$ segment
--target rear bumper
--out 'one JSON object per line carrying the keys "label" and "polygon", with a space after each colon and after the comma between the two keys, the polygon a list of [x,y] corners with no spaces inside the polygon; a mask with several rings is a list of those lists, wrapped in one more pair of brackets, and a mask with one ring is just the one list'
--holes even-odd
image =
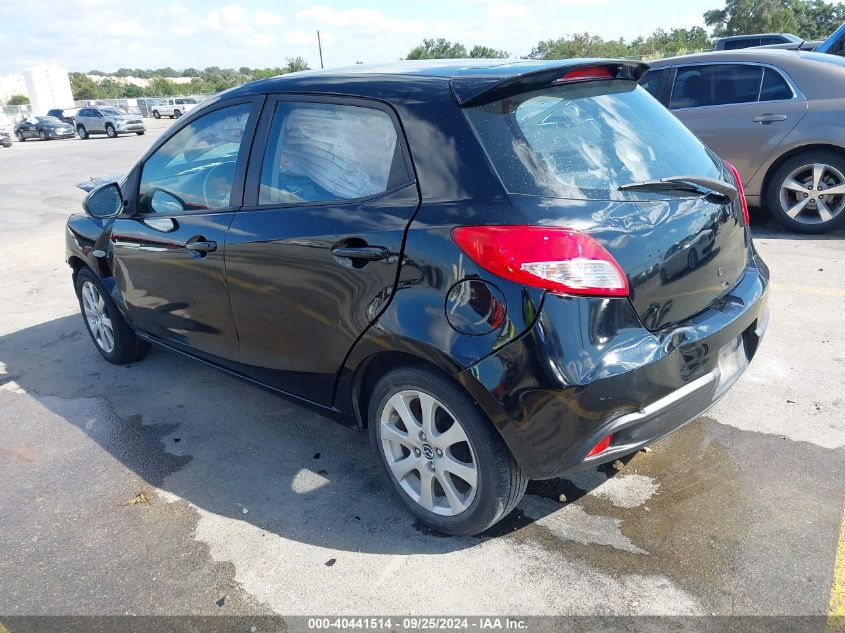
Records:
{"label": "rear bumper", "polygon": [[[754,356],[768,323],[767,291],[769,270],[760,261],[747,268],[733,291],[705,311],[670,329],[653,333],[643,328],[628,300],[547,296],[537,321],[527,333],[460,374],[463,383],[496,426],[529,479],[552,478],[587,467],[611,461],[656,441],[704,413],[734,384]],[[593,446],[612,433],[610,447],[593,457],[587,457]]]}

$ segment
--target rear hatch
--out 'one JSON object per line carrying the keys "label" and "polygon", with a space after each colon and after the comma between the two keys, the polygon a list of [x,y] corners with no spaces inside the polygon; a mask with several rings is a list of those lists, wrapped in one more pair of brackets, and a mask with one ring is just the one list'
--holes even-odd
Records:
{"label": "rear hatch", "polygon": [[528,225],[578,229],[600,242],[620,265],[628,279],[631,302],[644,325],[652,331],[668,327],[704,310],[736,284],[748,261],[749,238],[735,181],[728,167],[630,77],[622,79],[599,67],[591,74],[590,68],[566,71],[556,82],[544,77],[543,86],[521,84],[516,92],[490,91],[491,99],[481,96],[466,101],[463,110],[506,190]]}

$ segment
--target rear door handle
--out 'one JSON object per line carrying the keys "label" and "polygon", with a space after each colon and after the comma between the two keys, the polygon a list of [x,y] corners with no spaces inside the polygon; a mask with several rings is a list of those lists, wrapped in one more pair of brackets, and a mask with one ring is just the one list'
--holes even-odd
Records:
{"label": "rear door handle", "polygon": [[336,247],[331,250],[331,254],[336,257],[345,258],[354,260],[375,261],[387,259],[389,255],[389,249],[381,246],[368,246],[348,247]]}
{"label": "rear door handle", "polygon": [[213,241],[209,241],[200,239],[187,242],[185,246],[186,249],[192,252],[204,255],[210,252],[215,252],[217,249],[217,243]]}
{"label": "rear door handle", "polygon": [[756,116],[751,120],[757,123],[770,123],[774,122],[783,121],[787,119],[787,115],[781,114],[774,114],[769,113]]}

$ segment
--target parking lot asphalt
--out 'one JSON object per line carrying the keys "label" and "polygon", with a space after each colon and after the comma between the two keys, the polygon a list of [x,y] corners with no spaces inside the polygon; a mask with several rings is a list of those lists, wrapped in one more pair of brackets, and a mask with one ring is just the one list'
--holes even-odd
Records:
{"label": "parking lot asphalt", "polygon": [[770,329],[754,362],[729,395],[706,415],[630,460],[620,472],[604,467],[567,480],[533,482],[518,509],[486,535],[468,538],[443,537],[421,528],[391,495],[376,469],[366,437],[216,370],[156,348],[144,361],[121,368],[102,361],[85,332],[63,256],[64,221],[85,195],[73,185],[89,177],[122,172],[170,123],[150,120],[146,136],[21,143],[0,151],[0,298],[0,614],[604,614],[743,614],[826,615],[830,606],[834,566],[845,501],[845,231],[814,237],[785,233],[758,211],[753,216],[755,243],[772,270]]}

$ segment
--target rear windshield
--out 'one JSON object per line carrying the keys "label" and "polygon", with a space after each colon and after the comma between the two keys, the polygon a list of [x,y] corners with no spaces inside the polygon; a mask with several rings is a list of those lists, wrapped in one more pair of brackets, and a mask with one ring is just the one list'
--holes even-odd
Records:
{"label": "rear windshield", "polygon": [[676,176],[700,176],[719,178],[722,172],[714,155],[664,107],[633,81],[593,81],[550,87],[463,110],[508,193],[555,198],[621,200],[654,200],[666,195],[640,191],[619,191],[619,185]]}

